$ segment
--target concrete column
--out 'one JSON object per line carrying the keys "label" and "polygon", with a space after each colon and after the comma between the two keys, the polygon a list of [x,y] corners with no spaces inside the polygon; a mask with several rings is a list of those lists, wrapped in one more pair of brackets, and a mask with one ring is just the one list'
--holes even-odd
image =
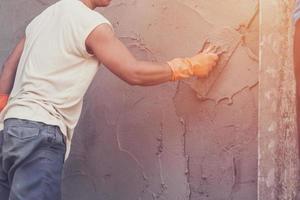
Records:
{"label": "concrete column", "polygon": [[293,8],[294,0],[279,0],[273,1],[265,0],[261,0],[260,3],[261,8],[260,13],[261,17],[260,24],[260,68],[259,79],[260,83],[259,96],[259,106],[258,163],[258,200],[273,200],[277,199],[284,200],[290,200],[295,199],[297,190],[298,170],[298,155],[295,106],[295,85],[293,71],[293,58],[292,54],[293,40],[293,25],[291,19],[291,15]]}

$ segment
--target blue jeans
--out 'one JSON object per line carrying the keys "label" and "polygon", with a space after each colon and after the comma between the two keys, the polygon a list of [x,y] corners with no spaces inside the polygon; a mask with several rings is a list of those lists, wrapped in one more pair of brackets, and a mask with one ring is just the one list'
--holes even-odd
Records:
{"label": "blue jeans", "polygon": [[64,161],[64,157],[66,149],[64,138],[59,128],[60,127],[44,124],[44,123],[20,119],[11,118],[4,121],[4,129],[0,133],[0,200],[61,200],[61,179]]}

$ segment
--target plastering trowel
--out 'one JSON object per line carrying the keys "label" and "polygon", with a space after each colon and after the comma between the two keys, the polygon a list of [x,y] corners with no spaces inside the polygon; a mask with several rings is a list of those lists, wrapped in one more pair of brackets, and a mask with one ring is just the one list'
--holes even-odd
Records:
{"label": "plastering trowel", "polygon": [[201,79],[197,78],[186,80],[185,83],[189,84],[191,88],[197,92],[197,96],[202,99],[206,99],[209,92],[220,75],[228,63],[231,57],[241,42],[242,40],[242,35],[237,31],[233,29],[229,28],[222,28],[224,29],[214,31],[204,43],[202,49],[203,50],[210,44],[218,47],[219,51],[218,53],[220,57],[218,64],[213,70],[210,74],[209,77]]}

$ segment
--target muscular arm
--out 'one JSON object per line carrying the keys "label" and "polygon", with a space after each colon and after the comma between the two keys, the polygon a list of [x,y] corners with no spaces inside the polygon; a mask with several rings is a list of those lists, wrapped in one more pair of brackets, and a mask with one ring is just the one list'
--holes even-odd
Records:
{"label": "muscular arm", "polygon": [[128,83],[132,85],[144,85],[144,86],[160,84],[171,80],[172,76],[172,72],[171,69],[167,63],[156,63],[137,60],[129,51],[124,45],[114,34],[109,25],[104,24],[97,27],[88,37],[86,41],[86,45],[90,52],[94,54],[107,68],[119,77]]}
{"label": "muscular arm", "polygon": [[2,71],[0,75],[0,94],[10,94],[11,90],[12,90],[16,73],[18,64],[23,51],[25,41],[25,37],[23,37],[19,42],[13,51],[9,56],[5,62],[3,66]]}

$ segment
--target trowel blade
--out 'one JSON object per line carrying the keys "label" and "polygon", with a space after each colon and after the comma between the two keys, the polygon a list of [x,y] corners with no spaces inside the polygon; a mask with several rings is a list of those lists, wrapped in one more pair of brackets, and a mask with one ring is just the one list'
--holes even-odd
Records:
{"label": "trowel blade", "polygon": [[185,81],[191,88],[197,92],[197,96],[204,99],[206,98],[209,92],[220,75],[228,63],[231,57],[241,42],[242,40],[242,35],[237,31],[233,29],[229,28],[222,28],[211,33],[207,41],[203,44],[203,48],[201,49],[204,49],[207,44],[208,43],[219,47],[220,51],[222,52],[220,55],[220,59],[217,66],[216,66],[210,74],[209,77],[201,79],[197,78],[193,78]]}

